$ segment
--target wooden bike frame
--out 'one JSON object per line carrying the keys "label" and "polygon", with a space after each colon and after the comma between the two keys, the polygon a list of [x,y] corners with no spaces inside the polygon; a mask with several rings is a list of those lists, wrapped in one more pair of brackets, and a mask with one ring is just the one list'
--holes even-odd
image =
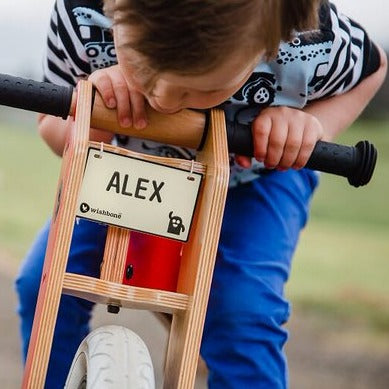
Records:
{"label": "wooden bike frame", "polygon": [[[110,145],[104,145],[105,149],[118,154],[135,156],[147,161],[157,161],[167,166],[178,166],[182,169],[204,173],[191,231],[188,242],[184,244],[176,292],[129,286],[121,283],[131,231],[113,226],[109,226],[100,279],[66,272],[66,267],[76,215],[77,201],[85,168],[88,146],[100,146],[89,139],[92,93],[92,87],[89,82],[83,81],[79,83],[74,130],[65,150],[57,192],[48,244],[22,387],[27,389],[41,389],[44,385],[61,294],[68,294],[99,303],[116,305],[124,307],[171,313],[173,317],[170,331],[164,379],[164,388],[190,389],[194,386],[195,377],[202,333],[226,197],[229,174],[229,163],[224,114],[221,110],[212,110],[207,137],[202,150],[198,153],[194,164],[187,160],[157,157],[136,153]],[[181,130],[185,131],[184,121]]]}

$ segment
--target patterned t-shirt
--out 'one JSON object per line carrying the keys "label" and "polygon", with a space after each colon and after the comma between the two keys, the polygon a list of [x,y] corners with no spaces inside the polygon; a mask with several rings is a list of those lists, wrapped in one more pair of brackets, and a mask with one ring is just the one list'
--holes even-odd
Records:
{"label": "patterned t-shirt", "polygon": [[[379,53],[365,31],[360,25],[338,11],[334,5],[325,1],[320,10],[320,28],[316,31],[297,33],[291,42],[284,42],[280,44],[277,57],[273,61],[259,63],[246,83],[232,96],[220,106],[225,112],[227,123],[232,122],[249,125],[265,106],[287,106],[297,108],[303,108],[311,101],[330,96],[345,93],[377,69],[379,62]],[[79,79],[85,78],[94,71],[117,63],[116,55],[111,32],[111,22],[103,13],[100,0],[57,0],[52,14],[47,41],[47,55],[44,61],[44,80],[62,85],[75,85]],[[193,159],[194,151],[180,147],[164,145],[151,141],[120,136],[116,138],[119,145],[134,150],[157,155]],[[231,155],[231,173],[230,186],[257,178],[263,169],[263,165],[254,160],[251,169],[243,169],[234,163],[234,159]]]}

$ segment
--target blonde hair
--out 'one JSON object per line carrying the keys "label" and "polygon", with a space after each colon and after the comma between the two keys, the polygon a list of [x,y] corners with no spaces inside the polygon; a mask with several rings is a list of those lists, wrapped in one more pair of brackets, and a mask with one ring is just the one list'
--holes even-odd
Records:
{"label": "blonde hair", "polygon": [[201,72],[215,68],[222,59],[238,50],[243,50],[249,55],[256,55],[264,51],[266,57],[270,58],[276,54],[280,41],[291,40],[295,31],[304,31],[317,28],[318,20],[318,10],[321,0],[115,0],[104,0],[104,12],[113,19],[114,24],[121,24],[133,27],[136,34],[129,36],[123,47],[127,46],[141,54],[147,61],[149,66],[157,72],[168,71],[183,73]]}

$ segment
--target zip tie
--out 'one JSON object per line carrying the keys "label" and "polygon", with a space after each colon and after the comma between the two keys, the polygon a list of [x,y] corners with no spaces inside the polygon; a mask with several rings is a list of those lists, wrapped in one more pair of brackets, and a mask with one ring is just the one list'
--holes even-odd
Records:
{"label": "zip tie", "polygon": [[194,167],[194,162],[195,162],[193,158],[191,161],[191,169],[189,175],[187,177],[188,180],[192,181],[196,180],[195,179],[193,175]]}
{"label": "zip tie", "polygon": [[100,149],[98,154],[94,154],[94,157],[100,159],[102,159],[103,156],[104,146],[103,147],[104,143],[102,142],[100,142]]}

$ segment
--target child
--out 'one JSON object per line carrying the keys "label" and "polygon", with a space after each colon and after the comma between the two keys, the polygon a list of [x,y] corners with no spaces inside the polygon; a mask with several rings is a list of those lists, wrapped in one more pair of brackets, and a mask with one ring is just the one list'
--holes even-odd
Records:
{"label": "child", "polygon": [[[288,334],[282,326],[288,320],[290,308],[284,296],[284,285],[288,278],[292,258],[300,233],[308,217],[310,200],[318,181],[317,173],[303,168],[317,140],[331,140],[355,120],[382,83],[386,70],[385,57],[360,26],[338,12],[334,6],[325,1],[296,0],[292,2],[257,0],[193,0],[173,1],[129,0],[105,1],[104,11],[99,0],[57,0],[49,29],[45,79],[58,84],[73,84],[89,75],[108,107],[117,108],[119,120],[124,127],[133,125],[141,131],[147,124],[145,101],[159,112],[172,113],[185,108],[204,109],[220,105],[229,120],[252,124],[255,159],[237,156],[231,159],[231,179],[204,331],[201,352],[209,367],[209,388],[287,388],[287,367],[283,349]],[[80,342],[87,333],[93,303],[63,295],[61,301],[46,386],[50,389],[62,387],[73,356]],[[49,227],[48,223],[41,232],[25,260],[17,281],[24,354],[27,350]],[[82,220],[75,227],[67,271],[97,276],[102,256],[106,227]],[[57,155],[62,154],[67,133],[72,124],[47,115],[40,117],[39,129],[42,136]],[[120,137],[116,141],[122,146],[139,151],[192,159],[192,150],[158,144],[154,142]],[[112,135],[93,129],[90,136],[95,140],[110,142]]]}

